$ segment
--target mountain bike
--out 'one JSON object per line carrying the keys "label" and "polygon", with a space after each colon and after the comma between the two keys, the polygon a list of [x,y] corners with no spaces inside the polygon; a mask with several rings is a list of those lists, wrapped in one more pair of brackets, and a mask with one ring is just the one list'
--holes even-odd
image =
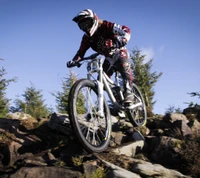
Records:
{"label": "mountain bike", "polygon": [[[95,53],[87,57],[83,58],[74,63],[73,67],[75,66],[79,67],[86,62],[87,68],[87,78],[80,79],[75,82],[71,88],[69,93],[68,102],[68,110],[70,122],[72,127],[75,132],[77,137],[87,152],[102,152],[106,150],[109,145],[112,126],[110,110],[108,103],[108,98],[112,104],[113,108],[117,109],[119,117],[127,117],[134,126],[139,127],[145,125],[147,118],[146,109],[143,97],[138,87],[133,83],[132,89],[134,96],[134,100],[132,104],[127,106],[124,104],[123,89],[120,80],[120,73],[115,70],[115,76],[113,80],[107,76],[102,67],[103,63],[103,57],[97,57],[101,54]],[[107,93],[107,97],[106,99],[105,93]]]}

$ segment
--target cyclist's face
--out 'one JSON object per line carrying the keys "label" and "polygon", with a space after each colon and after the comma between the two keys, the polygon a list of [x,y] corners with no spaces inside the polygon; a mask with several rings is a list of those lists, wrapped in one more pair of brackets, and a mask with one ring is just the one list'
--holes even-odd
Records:
{"label": "cyclist's face", "polygon": [[85,32],[89,32],[93,24],[93,20],[89,18],[87,19],[83,19],[85,20],[80,21],[78,25],[79,25],[79,28]]}

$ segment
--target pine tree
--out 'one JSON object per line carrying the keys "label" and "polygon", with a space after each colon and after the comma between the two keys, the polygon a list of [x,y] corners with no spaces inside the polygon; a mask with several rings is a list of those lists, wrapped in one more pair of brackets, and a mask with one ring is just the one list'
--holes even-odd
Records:
{"label": "pine tree", "polygon": [[70,89],[77,79],[77,75],[73,72],[72,71],[71,69],[70,72],[69,77],[64,77],[62,81],[62,92],[58,91],[50,93],[54,96],[55,96],[57,105],[56,107],[57,107],[58,112],[63,113],[67,113],[68,99]]}
{"label": "pine tree", "polygon": [[[192,93],[187,93],[192,97],[198,97],[200,100],[200,92],[190,92]],[[200,107],[200,104],[198,103],[191,102],[186,104],[188,104],[188,107]]]}
{"label": "pine tree", "polygon": [[138,86],[141,91],[145,101],[146,107],[150,109],[152,112],[153,108],[153,107],[156,102],[154,99],[155,92],[153,88],[155,85],[155,84],[161,76],[162,74],[161,72],[157,74],[157,72],[151,72],[153,59],[149,60],[150,61],[145,62],[145,55],[141,55],[141,52],[138,50],[134,50],[132,51],[133,55],[131,57],[133,63],[132,67],[133,71],[133,74],[135,78],[135,82]]}
{"label": "pine tree", "polygon": [[42,90],[37,90],[33,84],[31,82],[31,86],[26,88],[26,89],[23,95],[22,93],[23,100],[19,99],[16,99],[15,102],[16,106],[15,111],[20,111],[29,114],[33,117],[37,118],[46,117],[49,115],[47,106],[44,104],[43,95],[41,94]]}
{"label": "pine tree", "polygon": [[6,90],[8,85],[12,82],[16,82],[17,80],[17,78],[13,77],[15,78],[9,79],[5,79],[4,76],[5,75],[7,74],[6,70],[2,67],[0,70],[0,117],[5,117],[5,116],[9,111],[9,102],[10,100],[6,98]]}

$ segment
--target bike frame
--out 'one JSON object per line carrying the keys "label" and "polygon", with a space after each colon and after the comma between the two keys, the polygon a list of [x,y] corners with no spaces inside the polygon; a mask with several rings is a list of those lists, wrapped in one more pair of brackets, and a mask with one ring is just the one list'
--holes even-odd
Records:
{"label": "bike frame", "polygon": [[[93,74],[93,73],[97,73],[98,75],[97,79],[94,80],[98,89],[98,115],[101,117],[105,116],[104,115],[103,105],[104,99],[104,93],[103,95],[104,90],[106,91],[109,97],[109,98],[116,109],[124,111],[128,109],[133,109],[137,107],[142,105],[142,101],[140,99],[140,102],[136,104],[134,104],[129,107],[124,107],[119,104],[116,100],[112,91],[111,87],[116,85],[107,75],[103,70],[102,63],[103,59],[102,55],[101,57],[92,59],[88,62],[87,67],[87,79],[91,80],[92,76],[94,79]],[[119,86],[119,82],[118,73],[116,70],[115,81],[117,84],[118,87]],[[123,99],[123,97],[122,90],[120,94]]]}

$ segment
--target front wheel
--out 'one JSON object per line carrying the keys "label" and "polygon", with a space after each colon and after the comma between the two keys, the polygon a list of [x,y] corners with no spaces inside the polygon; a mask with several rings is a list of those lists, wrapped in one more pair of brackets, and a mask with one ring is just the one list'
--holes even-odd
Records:
{"label": "front wheel", "polygon": [[68,108],[69,118],[72,126],[79,140],[82,144],[85,149],[89,152],[102,152],[108,147],[110,139],[111,130],[111,126],[110,113],[106,100],[104,98],[104,117],[100,117],[98,113],[98,94],[97,87],[93,81],[86,79],[82,79],[75,82],[70,91],[68,101]]}
{"label": "front wheel", "polygon": [[139,127],[145,125],[147,120],[147,116],[145,103],[142,95],[138,87],[134,84],[133,85],[132,89],[134,96],[134,104],[138,106],[133,109],[131,109],[127,111],[127,115],[130,121],[134,126]]}

